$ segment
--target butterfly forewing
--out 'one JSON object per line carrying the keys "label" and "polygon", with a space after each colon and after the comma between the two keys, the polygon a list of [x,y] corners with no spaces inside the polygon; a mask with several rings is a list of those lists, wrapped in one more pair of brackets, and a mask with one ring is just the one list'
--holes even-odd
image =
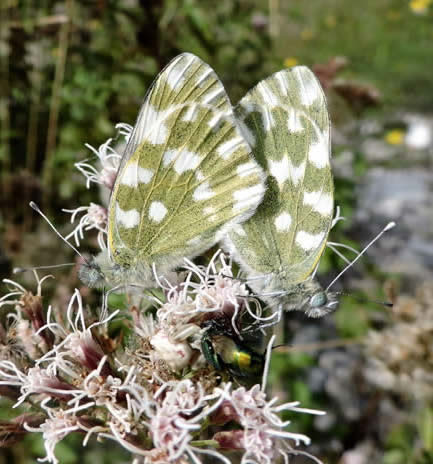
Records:
{"label": "butterfly forewing", "polygon": [[209,66],[193,55],[186,53],[175,58],[158,76],[147,93],[124,154],[110,201],[109,214],[109,248],[111,258],[120,269],[114,273],[116,281],[123,268],[127,270],[129,280],[139,275],[141,281],[150,279],[149,269],[154,263],[159,271],[172,269],[185,257],[191,257],[211,246],[234,224],[250,216],[261,200],[264,192],[263,172],[251,156],[250,149],[238,129],[228,97],[216,74]]}
{"label": "butterfly forewing", "polygon": [[114,261],[121,265],[140,263],[155,263],[163,268],[167,262],[173,263],[185,256],[192,256],[204,250],[216,242],[229,226],[250,215],[262,198],[264,190],[262,169],[251,159],[250,149],[244,140],[233,118],[208,106],[192,104],[177,106],[170,111],[163,111],[154,124],[144,131],[141,143],[125,165],[114,188],[109,220],[114,226],[110,244]]}
{"label": "butterfly forewing", "polygon": [[281,71],[261,82],[242,99],[235,110],[243,132],[253,149],[254,156],[268,174],[267,191],[263,201],[252,218],[234,229],[228,240],[230,247],[250,274],[262,275],[273,274],[273,287],[278,290],[305,280],[312,274],[323,251],[332,222],[333,206],[333,184],[330,163],[330,127],[325,97],[319,84],[311,71],[303,66],[289,70]]}

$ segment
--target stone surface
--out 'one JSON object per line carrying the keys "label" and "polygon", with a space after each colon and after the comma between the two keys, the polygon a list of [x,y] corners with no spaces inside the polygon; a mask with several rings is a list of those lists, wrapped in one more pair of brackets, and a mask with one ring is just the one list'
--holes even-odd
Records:
{"label": "stone surface", "polygon": [[433,277],[433,172],[417,167],[407,169],[373,168],[367,173],[357,189],[358,204],[356,210],[353,229],[364,237],[372,238],[390,221],[395,221],[398,225],[383,237],[368,251],[369,255],[382,271],[401,273],[409,277],[421,278]]}

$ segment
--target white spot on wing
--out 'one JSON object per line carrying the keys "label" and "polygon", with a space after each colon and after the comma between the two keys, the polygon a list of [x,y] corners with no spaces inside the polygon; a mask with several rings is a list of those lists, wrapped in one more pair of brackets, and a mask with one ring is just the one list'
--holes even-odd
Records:
{"label": "white spot on wing", "polygon": [[242,164],[237,167],[237,174],[241,177],[245,177],[253,174],[257,174],[257,164],[251,161],[246,163]]}
{"label": "white spot on wing", "polygon": [[288,118],[287,125],[289,132],[295,133],[303,131],[304,129],[300,119],[300,115],[296,110],[292,109],[291,108],[288,112]]}
{"label": "white spot on wing", "polygon": [[253,133],[248,127],[245,123],[244,121],[239,119],[237,122],[240,130],[243,136],[247,142],[252,148],[256,145],[256,141],[255,137]]}
{"label": "white spot on wing", "polygon": [[132,187],[137,187],[138,183],[142,183],[146,184],[149,183],[153,176],[153,172],[151,170],[143,168],[138,166],[137,162],[128,162],[125,167],[121,174],[120,180],[120,184]]}
{"label": "white spot on wing", "polygon": [[187,70],[194,59],[194,57],[188,57],[189,62],[185,63],[181,63],[184,61],[185,57],[181,57],[179,61],[174,61],[165,72],[167,73],[167,82],[169,86],[170,86],[172,90],[179,89],[180,86],[182,86],[185,80],[185,71]]}
{"label": "white spot on wing", "polygon": [[[209,75],[213,73],[212,69],[210,68],[208,68],[203,74],[199,76],[196,82],[196,85],[201,87],[203,84],[207,79]],[[213,78],[214,80],[216,79],[214,78]]]}
{"label": "white spot on wing", "polygon": [[172,162],[175,157],[177,153],[177,150],[166,150],[163,156],[163,166],[166,167]]}
{"label": "white spot on wing", "polygon": [[301,103],[305,106],[310,106],[318,99],[322,97],[322,92],[318,84],[311,71],[304,67],[298,67],[293,69],[293,74],[297,80],[300,86],[300,90],[299,95],[300,95]]}
{"label": "white spot on wing", "polygon": [[322,242],[325,237],[325,233],[323,232],[316,234],[311,234],[307,232],[303,231],[299,231],[296,235],[295,241],[297,245],[299,245],[303,250],[307,251],[318,248]]}
{"label": "white spot on wing", "polygon": [[271,113],[267,107],[263,107],[260,112],[262,117],[264,129],[269,132],[274,125],[274,120]]}
{"label": "white spot on wing", "polygon": [[325,216],[331,215],[333,210],[333,198],[330,194],[324,193],[320,191],[314,192],[304,192],[303,203],[311,206],[313,210]]}
{"label": "white spot on wing", "polygon": [[209,119],[208,125],[211,129],[216,130],[223,122],[225,117],[223,113],[219,112],[215,112],[215,113],[210,120]]}
{"label": "white spot on wing", "polygon": [[219,155],[225,160],[226,160],[234,153],[244,145],[244,140],[240,137],[235,137],[218,146],[217,151],[218,155]]}
{"label": "white spot on wing", "polygon": [[281,160],[277,161],[269,159],[268,162],[268,166],[270,174],[276,179],[280,187],[281,188],[284,183],[289,177],[289,161],[287,153]]}
{"label": "white spot on wing", "polygon": [[198,154],[187,150],[182,150],[178,156],[174,164],[174,168],[177,173],[181,175],[184,171],[195,169],[200,164],[201,158]]}
{"label": "white spot on wing", "polygon": [[264,186],[261,184],[259,184],[254,186],[238,190],[232,194],[236,204],[233,205],[234,210],[237,211],[244,209],[248,209],[252,207],[256,207],[261,200],[263,196],[264,192]]}
{"label": "white spot on wing", "polygon": [[276,81],[280,89],[282,95],[288,96],[288,89],[287,84],[286,73],[282,72],[280,72],[275,75],[276,79]]}
{"label": "white spot on wing", "polygon": [[299,166],[294,166],[286,153],[280,161],[269,160],[268,162],[269,170],[272,176],[274,176],[278,183],[281,189],[285,181],[287,181],[289,178],[296,187],[300,180],[304,175],[306,163],[304,160]]}
{"label": "white spot on wing", "polygon": [[279,106],[281,103],[277,97],[275,95],[267,83],[262,81],[257,86],[257,91],[261,96],[264,102],[268,106],[272,108],[273,107]]}
{"label": "white spot on wing", "polygon": [[157,201],[153,201],[150,206],[149,211],[149,219],[150,219],[155,222],[161,222],[167,213],[167,209],[162,202]]}
{"label": "white spot on wing", "polygon": [[210,189],[209,182],[206,181],[199,185],[195,190],[193,194],[193,199],[196,201],[206,200],[214,196],[216,194]]}
{"label": "white spot on wing", "polygon": [[208,104],[209,104],[218,97],[222,95],[223,95],[224,91],[223,88],[219,87],[213,91],[206,94],[203,99],[203,103]]}
{"label": "white spot on wing", "polygon": [[177,174],[181,174],[189,170],[196,169],[200,163],[201,157],[197,154],[193,152],[186,150],[180,150],[175,149],[171,150],[168,150],[164,153],[163,158],[163,164],[166,168],[170,163],[174,161],[173,168]]}
{"label": "white spot on wing", "polygon": [[[164,120],[167,114],[167,111],[156,111],[149,103],[146,107],[142,120],[146,125],[144,134],[143,135],[143,139],[155,145],[164,144],[166,141],[168,136],[168,132],[166,127],[164,123]],[[140,142],[141,144],[141,138],[139,138]]]}
{"label": "white spot on wing", "polygon": [[121,209],[118,203],[116,203],[116,222],[122,225],[126,228],[134,228],[139,224],[140,220],[140,216],[139,212],[135,209],[127,210],[126,211]]}
{"label": "white spot on wing", "polygon": [[278,231],[283,232],[289,230],[292,222],[292,218],[290,214],[286,212],[283,212],[275,218],[275,226]]}
{"label": "white spot on wing", "polygon": [[198,114],[198,110],[197,106],[189,106],[187,110],[185,112],[183,116],[182,121],[194,121],[196,118]]}
{"label": "white spot on wing", "polygon": [[295,166],[291,163],[290,159],[288,164],[289,170],[289,175],[292,182],[296,187],[299,182],[302,178],[303,178],[305,173],[306,161],[301,162],[299,166]]}
{"label": "white spot on wing", "polygon": [[311,144],[308,155],[309,160],[314,166],[318,168],[322,168],[326,167],[329,163],[329,149],[328,145],[322,137],[320,140]]}

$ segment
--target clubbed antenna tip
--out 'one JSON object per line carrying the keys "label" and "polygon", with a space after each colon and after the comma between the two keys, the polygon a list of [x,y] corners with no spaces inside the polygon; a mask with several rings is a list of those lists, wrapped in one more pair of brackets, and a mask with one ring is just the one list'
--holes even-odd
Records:
{"label": "clubbed antenna tip", "polygon": [[327,292],[333,284],[351,267],[357,262],[360,258],[384,233],[390,230],[396,226],[396,223],[392,221],[388,223],[376,237],[367,244],[363,250],[359,253],[357,257],[346,266],[328,286],[326,289]]}

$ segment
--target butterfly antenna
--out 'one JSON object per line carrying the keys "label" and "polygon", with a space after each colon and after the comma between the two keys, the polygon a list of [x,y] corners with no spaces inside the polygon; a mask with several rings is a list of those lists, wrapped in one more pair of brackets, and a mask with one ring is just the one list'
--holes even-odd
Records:
{"label": "butterfly antenna", "polygon": [[79,252],[77,248],[67,241],[65,237],[63,237],[48,218],[40,209],[37,204],[32,201],[29,204],[31,208],[44,218],[45,220],[52,229],[60,239],[64,241],[71,249],[75,251],[75,253],[87,262],[88,262],[84,256]]}
{"label": "butterfly antenna", "polygon": [[40,266],[36,267],[28,268],[15,267],[12,272],[15,274],[22,273],[35,270],[45,270],[50,269],[67,266],[75,266],[76,263],[63,263],[61,264],[44,266]]}
{"label": "butterfly antenna", "polygon": [[328,286],[325,291],[328,291],[333,284],[351,267],[357,262],[360,258],[384,233],[390,230],[395,227],[396,223],[394,222],[389,222],[384,228],[356,257],[336,276]]}
{"label": "butterfly antenna", "polygon": [[386,307],[391,308],[394,306],[392,302],[384,301],[372,300],[364,298],[354,296],[354,295],[344,292],[337,292],[338,296],[339,295],[347,296],[361,303],[371,303]]}

